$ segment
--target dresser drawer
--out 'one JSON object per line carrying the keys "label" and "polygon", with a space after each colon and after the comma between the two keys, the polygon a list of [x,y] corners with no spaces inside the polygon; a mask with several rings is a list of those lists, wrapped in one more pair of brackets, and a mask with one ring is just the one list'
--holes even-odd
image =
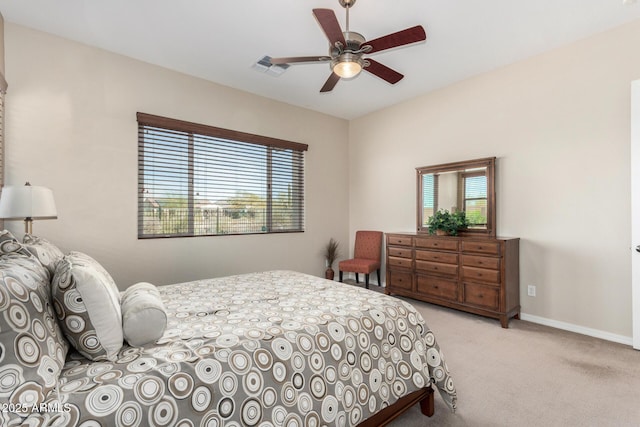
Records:
{"label": "dresser drawer", "polygon": [[412,267],[412,259],[410,258],[406,258],[394,257],[390,256],[388,259],[388,265],[392,267],[398,267],[402,268],[411,269]]}
{"label": "dresser drawer", "polygon": [[495,255],[500,255],[500,242],[478,241],[462,241],[462,252],[470,252]]}
{"label": "dresser drawer", "polygon": [[458,287],[457,282],[447,280],[428,276],[417,275],[417,282],[416,284],[418,293],[422,293],[439,298],[453,301],[457,301],[458,297]]}
{"label": "dresser drawer", "polygon": [[462,255],[462,265],[466,266],[498,270],[500,269],[500,258],[494,257],[489,257],[466,255]]}
{"label": "dresser drawer", "polygon": [[468,304],[483,308],[495,310],[499,309],[499,289],[495,287],[478,284],[464,283],[464,302]]}
{"label": "dresser drawer", "polygon": [[479,268],[463,266],[462,269],[462,275],[463,279],[468,280],[473,280],[485,282],[493,284],[500,284],[500,270],[494,270]]}
{"label": "dresser drawer", "polygon": [[412,290],[412,274],[410,273],[399,272],[395,271],[391,271],[389,274],[389,282],[388,286],[392,289],[394,288],[399,289]]}
{"label": "dresser drawer", "polygon": [[408,248],[398,247],[389,247],[388,250],[388,254],[389,256],[405,258],[412,258],[412,249]]}
{"label": "dresser drawer", "polygon": [[458,264],[458,255],[454,253],[440,252],[436,251],[416,250],[415,255],[416,260],[422,260],[442,263],[453,264]]}
{"label": "dresser drawer", "polygon": [[413,242],[412,240],[413,238],[409,236],[387,236],[387,242],[390,246],[391,245],[412,246]]}
{"label": "dresser drawer", "polygon": [[450,264],[440,263],[418,260],[416,260],[416,270],[421,270],[427,272],[454,277],[457,277],[458,273],[458,264]]}
{"label": "dresser drawer", "polygon": [[434,238],[415,238],[415,247],[434,249],[454,251],[458,251],[458,240],[454,239],[448,239],[444,238],[440,239]]}

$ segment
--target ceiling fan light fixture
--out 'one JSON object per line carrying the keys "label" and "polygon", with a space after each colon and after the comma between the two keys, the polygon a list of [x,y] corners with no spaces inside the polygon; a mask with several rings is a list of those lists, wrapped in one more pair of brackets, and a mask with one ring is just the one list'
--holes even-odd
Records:
{"label": "ceiling fan light fixture", "polygon": [[334,73],[342,78],[348,79],[357,76],[362,70],[364,64],[362,59],[360,55],[356,55],[347,52],[340,55],[331,62],[331,68]]}

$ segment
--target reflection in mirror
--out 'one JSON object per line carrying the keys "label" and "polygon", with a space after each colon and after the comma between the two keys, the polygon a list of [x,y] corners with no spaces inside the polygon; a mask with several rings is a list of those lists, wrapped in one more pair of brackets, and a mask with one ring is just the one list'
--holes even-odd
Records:
{"label": "reflection in mirror", "polygon": [[486,167],[461,171],[426,174],[422,175],[423,185],[423,215],[424,225],[426,225],[427,219],[440,209],[444,209],[450,212],[464,211],[470,223],[472,228],[486,228],[487,220],[487,192]]}
{"label": "reflection in mirror", "polygon": [[418,168],[418,231],[428,232],[427,224],[429,217],[439,210],[446,210],[450,212],[464,211],[471,224],[464,233],[480,233],[490,235],[495,235],[495,209],[494,176],[495,158],[482,159]]}

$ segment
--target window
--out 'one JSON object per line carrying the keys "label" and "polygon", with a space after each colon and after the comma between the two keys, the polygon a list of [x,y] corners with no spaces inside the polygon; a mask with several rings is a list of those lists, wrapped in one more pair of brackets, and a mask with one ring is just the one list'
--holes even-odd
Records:
{"label": "window", "polygon": [[469,219],[471,226],[487,225],[487,179],[484,171],[472,173],[462,173],[464,192],[464,199],[463,204],[467,219]]}
{"label": "window", "polygon": [[433,215],[438,209],[438,175],[434,174],[426,174],[422,176],[422,190],[423,188],[422,201],[423,213],[422,217],[426,223],[422,225],[426,225],[429,217]]}
{"label": "window", "polygon": [[145,114],[138,112],[138,238],[147,238],[291,232],[304,232],[304,154],[308,145]]}

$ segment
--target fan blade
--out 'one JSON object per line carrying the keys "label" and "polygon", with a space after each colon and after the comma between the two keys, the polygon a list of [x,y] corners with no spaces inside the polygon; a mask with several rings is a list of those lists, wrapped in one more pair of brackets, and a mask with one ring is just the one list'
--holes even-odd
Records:
{"label": "fan blade", "polygon": [[343,47],[346,46],[346,42],[338,21],[333,10],[329,9],[313,9],[313,13],[329,41],[331,46],[335,46],[337,42],[341,43]]}
{"label": "fan blade", "polygon": [[330,61],[332,57],[324,56],[309,56],[307,57],[294,57],[272,58],[270,59],[270,63],[274,65],[288,64],[297,63],[309,62],[313,63],[318,62],[323,62]]}
{"label": "fan blade", "polygon": [[394,84],[401,80],[404,76],[392,69],[380,63],[369,58],[366,59],[370,64],[363,69],[386,81],[391,84]]}
{"label": "fan blade", "polygon": [[327,80],[321,89],[320,92],[328,92],[332,90],[340,79],[340,77],[336,74],[332,72],[332,73]]}
{"label": "fan blade", "polygon": [[422,26],[419,25],[372,40],[364,42],[360,47],[368,45],[372,47],[372,49],[366,53],[372,53],[417,42],[426,40],[426,32]]}

